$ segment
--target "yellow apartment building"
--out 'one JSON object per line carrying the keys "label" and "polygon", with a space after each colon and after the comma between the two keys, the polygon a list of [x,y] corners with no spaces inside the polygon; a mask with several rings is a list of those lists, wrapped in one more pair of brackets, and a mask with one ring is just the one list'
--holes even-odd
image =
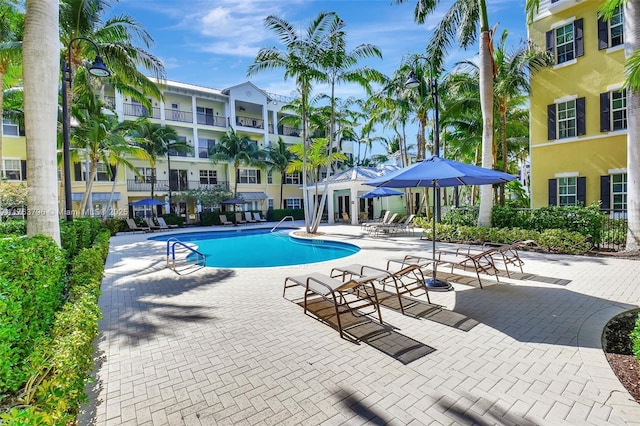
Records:
{"label": "yellow apartment building", "polygon": [[[247,136],[264,150],[281,137],[287,145],[302,143],[300,129],[283,125],[281,120],[285,115],[280,109],[293,99],[269,93],[248,82],[221,90],[166,80],[162,85],[163,99],[150,99],[151,110],[127,96],[108,88],[103,91],[104,101],[114,108],[119,120],[134,120],[140,117],[147,117],[153,122],[173,127],[177,130],[180,140],[191,146],[193,152],[185,154],[170,151],[166,158],[158,159],[155,172],[154,198],[166,202],[164,206],[129,206],[131,202],[150,197],[152,171],[148,162],[131,158],[140,175],[121,167],[116,176],[115,189],[112,194],[113,183],[107,170],[108,165],[100,164],[96,180],[93,184],[91,210],[93,215],[101,216],[111,196],[115,213],[119,217],[146,216],[165,213],[171,198],[171,211],[184,217],[186,223],[195,223],[199,209],[207,210],[208,206],[200,206],[195,202],[181,202],[178,195],[190,189],[210,189],[218,186],[232,190],[238,178],[238,196],[246,202],[238,209],[266,211],[273,208],[280,208],[280,173],[254,167],[242,166],[237,174],[230,163],[213,164],[209,157],[210,150],[231,127],[238,135]],[[3,124],[3,157],[5,178],[9,181],[26,180],[26,154],[24,134],[17,124],[5,120]],[[302,208],[301,174],[286,174],[282,199],[284,208]],[[78,213],[86,185],[87,167],[83,162],[74,162],[71,167],[73,210]],[[64,187],[60,179],[60,203],[64,207]],[[352,155],[353,147],[345,142],[343,149],[347,155]]]}
{"label": "yellow apartment building", "polygon": [[599,201],[603,210],[626,211],[626,149],[627,127],[626,94],[623,88],[624,77],[624,22],[621,8],[611,20],[605,21],[598,17],[598,9],[604,1],[596,0],[541,0],[539,12],[528,28],[530,40],[539,46],[544,46],[554,59],[554,65],[535,73],[531,78],[530,141],[532,208],[550,205],[588,205]]}

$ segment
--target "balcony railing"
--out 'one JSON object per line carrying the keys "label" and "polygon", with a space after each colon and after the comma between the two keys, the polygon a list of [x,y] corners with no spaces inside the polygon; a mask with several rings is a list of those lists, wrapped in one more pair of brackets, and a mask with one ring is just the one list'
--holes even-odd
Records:
{"label": "balcony railing", "polygon": [[201,113],[197,113],[196,118],[197,116],[197,124],[214,126],[223,127],[227,128],[227,123],[228,121],[226,117],[208,115]]}
{"label": "balcony railing", "polygon": [[264,120],[251,117],[243,116],[236,116],[236,125],[260,129],[264,129]]}
{"label": "balcony railing", "polygon": [[179,110],[175,109],[165,108],[165,120],[178,122],[191,123],[193,122],[193,115],[192,111]]}
{"label": "balcony railing", "polygon": [[[175,191],[177,192],[192,189],[226,190],[228,190],[229,186],[228,182],[219,180],[215,183],[204,183],[197,180],[191,180],[187,181],[171,181],[171,191]],[[138,180],[139,179],[127,179],[127,190],[131,192],[151,192],[151,183]],[[169,190],[170,180],[156,180],[154,187],[154,192],[165,192]]]}
{"label": "balcony railing", "polygon": [[301,134],[301,130],[297,128],[286,126],[279,126],[278,130],[278,134],[286,136],[290,136],[299,137]]}
{"label": "balcony railing", "polygon": [[124,110],[124,115],[128,116],[141,117],[146,117],[160,119],[160,108],[153,107],[151,112],[151,114],[147,108],[139,104],[127,103],[123,104]]}

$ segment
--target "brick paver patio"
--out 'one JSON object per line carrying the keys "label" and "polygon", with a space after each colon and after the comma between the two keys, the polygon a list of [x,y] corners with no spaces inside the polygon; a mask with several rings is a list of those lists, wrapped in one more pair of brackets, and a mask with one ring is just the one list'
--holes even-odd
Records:
{"label": "brick paver patio", "polygon": [[372,237],[364,234],[358,226],[322,226],[327,239],[352,242],[363,248],[360,252],[345,259],[288,267],[227,269],[186,269],[179,275],[165,267],[165,243],[147,240],[148,233],[113,236],[100,301],[104,315],[96,355],[98,359],[90,400],[80,418],[80,424],[109,425],[194,425],[261,424],[350,425],[371,424],[414,425],[429,424],[606,425],[640,424],[640,407],[619,383],[607,364],[600,342],[602,328],[612,316],[640,305],[640,261],[522,252],[525,272],[560,280],[555,282],[504,279],[483,288],[454,283],[455,292],[431,293],[431,302],[445,307],[434,317],[405,315],[385,307],[382,312],[389,336],[433,349],[406,364],[371,341],[341,339],[335,329],[309,315],[305,316],[297,302],[281,297],[284,277],[312,272],[328,273],[332,267],[353,263],[384,266],[387,259],[410,253],[426,253],[432,244],[415,236]]}

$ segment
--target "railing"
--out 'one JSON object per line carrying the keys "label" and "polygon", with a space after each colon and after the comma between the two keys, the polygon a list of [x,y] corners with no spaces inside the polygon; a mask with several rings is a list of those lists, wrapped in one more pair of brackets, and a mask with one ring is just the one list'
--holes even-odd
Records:
{"label": "railing", "polygon": [[[196,256],[195,264],[201,266],[205,266],[206,256],[202,253],[186,244],[182,242],[176,238],[172,237],[167,240],[166,253],[166,257],[167,267],[169,267],[175,271],[175,249],[176,245],[185,248]],[[171,257],[171,266],[170,263],[170,255]]]}
{"label": "railing", "polygon": [[294,217],[289,215],[284,217],[270,230],[270,233],[274,232],[278,226],[282,224],[285,220],[290,219],[292,222],[293,225],[294,221]]}
{"label": "railing", "polygon": [[278,130],[278,134],[286,136],[290,136],[299,137],[301,134],[301,130],[297,128],[293,127],[285,126],[279,126]]}
{"label": "railing", "polygon": [[214,126],[223,127],[227,128],[227,118],[222,116],[214,116],[201,113],[197,113],[196,118],[197,116],[197,124]]}
{"label": "railing", "polygon": [[[190,180],[185,182],[171,181],[171,191],[180,191],[190,189],[224,190],[229,190],[229,182],[218,180],[217,183],[203,183],[199,181],[194,181]],[[151,182],[145,182],[134,179],[127,179],[127,190],[131,192],[151,192]],[[156,180],[154,186],[154,191],[168,191],[170,180]]]}
{"label": "railing", "polygon": [[253,128],[264,129],[264,120],[256,118],[244,116],[236,116],[236,125],[239,125],[245,127],[249,127]]}
{"label": "railing", "polygon": [[168,108],[165,108],[165,120],[172,121],[189,123],[193,123],[193,113],[190,111],[180,110]]}
{"label": "railing", "polygon": [[122,105],[124,110],[124,115],[128,116],[141,117],[148,117],[153,118],[160,119],[160,108],[153,107],[151,112],[145,107],[139,104],[126,103]]}
{"label": "railing", "polygon": [[604,217],[600,238],[598,242],[596,242],[596,249],[604,251],[621,251],[625,249],[628,226],[627,212],[622,210],[602,210]]}

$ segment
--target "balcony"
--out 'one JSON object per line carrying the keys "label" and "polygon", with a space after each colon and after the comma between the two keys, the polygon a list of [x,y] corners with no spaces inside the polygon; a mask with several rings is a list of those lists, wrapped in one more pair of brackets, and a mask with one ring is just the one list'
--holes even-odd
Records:
{"label": "balcony", "polygon": [[558,13],[565,10],[577,5],[583,0],[551,0],[549,7],[549,11],[553,14]]}
{"label": "balcony", "polygon": [[222,127],[226,128],[228,121],[226,117],[216,116],[201,113],[197,113],[196,118],[197,116],[197,124],[204,125]]}
{"label": "balcony", "polygon": [[293,127],[285,126],[279,126],[278,129],[278,134],[281,135],[286,136],[299,137],[301,134],[301,130],[297,128]]}
{"label": "balcony", "polygon": [[243,116],[238,116],[240,115],[236,116],[236,125],[240,126],[253,128],[260,129],[264,129],[264,120],[251,117]]}
{"label": "balcony", "polygon": [[140,104],[128,103],[123,104],[124,110],[124,115],[126,116],[141,117],[145,117],[157,119],[160,119],[160,108],[156,107],[153,107],[151,113],[150,113],[148,109]]}
{"label": "balcony", "polygon": [[170,121],[186,123],[193,123],[193,115],[192,111],[179,110],[175,109],[165,108],[165,120]]}
{"label": "balcony", "polygon": [[[181,181],[177,180],[175,181],[171,181],[171,192],[178,192],[193,189],[216,190],[228,190],[229,186],[228,182],[219,180],[215,183],[204,183],[197,180]],[[151,183],[142,181],[138,179],[127,179],[127,190],[130,192],[151,192]],[[154,187],[154,192],[168,192],[170,180],[156,180]]]}

